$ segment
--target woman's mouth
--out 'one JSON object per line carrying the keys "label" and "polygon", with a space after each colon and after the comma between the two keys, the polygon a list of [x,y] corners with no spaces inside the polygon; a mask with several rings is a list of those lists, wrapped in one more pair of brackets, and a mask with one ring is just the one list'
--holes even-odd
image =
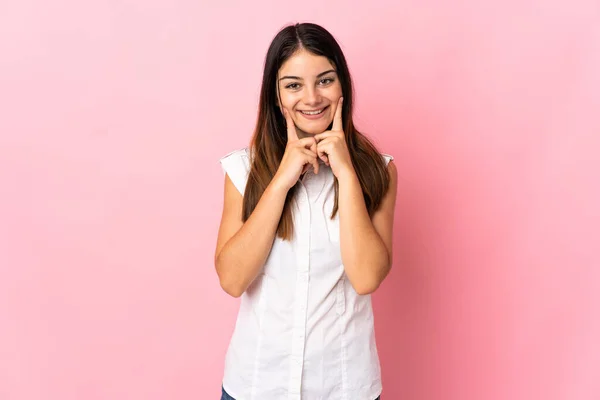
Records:
{"label": "woman's mouth", "polygon": [[299,110],[299,113],[304,117],[312,120],[320,118],[324,113],[328,106],[325,107],[320,109],[312,110]]}

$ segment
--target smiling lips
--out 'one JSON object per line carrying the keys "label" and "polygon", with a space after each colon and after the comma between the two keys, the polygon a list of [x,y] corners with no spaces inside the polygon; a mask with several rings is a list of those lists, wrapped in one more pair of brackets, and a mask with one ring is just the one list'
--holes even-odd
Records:
{"label": "smiling lips", "polygon": [[324,107],[324,108],[316,110],[299,110],[299,111],[305,118],[310,119],[318,119],[323,113],[327,107]]}

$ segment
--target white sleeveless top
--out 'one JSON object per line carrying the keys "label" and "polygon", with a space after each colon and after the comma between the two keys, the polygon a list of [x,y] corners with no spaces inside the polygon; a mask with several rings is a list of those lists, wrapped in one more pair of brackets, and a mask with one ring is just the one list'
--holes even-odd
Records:
{"label": "white sleeveless top", "polygon": [[[334,220],[330,219],[334,201],[334,176],[330,168],[320,160],[319,173],[315,175],[311,169],[303,176],[293,209],[294,223],[294,236],[292,241],[275,240],[267,260],[259,275],[242,296],[236,324],[226,356],[223,387],[235,400],[281,400],[285,399],[322,400],[373,400],[381,394],[382,389],[379,360],[375,340],[371,295],[358,295],[346,277],[341,259],[338,212]],[[229,153],[220,160],[222,168],[243,196],[250,167],[250,153],[248,148]],[[388,164],[394,157],[382,155]]]}

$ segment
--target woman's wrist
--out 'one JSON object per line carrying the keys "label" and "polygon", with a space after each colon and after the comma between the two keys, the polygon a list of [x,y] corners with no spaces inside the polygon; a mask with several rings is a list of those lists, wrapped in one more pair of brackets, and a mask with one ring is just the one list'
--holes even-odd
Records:
{"label": "woman's wrist", "polygon": [[360,184],[360,182],[356,173],[356,172],[353,167],[348,167],[340,172],[337,177],[339,183],[344,185],[357,183]]}
{"label": "woman's wrist", "polygon": [[266,192],[268,191],[277,194],[285,196],[287,196],[287,192],[291,189],[288,187],[280,181],[276,175],[271,181],[267,187],[265,191]]}

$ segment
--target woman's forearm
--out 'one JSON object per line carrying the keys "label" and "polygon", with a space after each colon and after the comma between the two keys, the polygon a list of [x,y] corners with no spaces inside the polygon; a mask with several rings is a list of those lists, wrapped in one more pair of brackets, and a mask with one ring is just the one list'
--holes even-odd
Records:
{"label": "woman's forearm", "polygon": [[216,267],[223,289],[232,296],[239,297],[257,277],[265,263],[271,250],[286,198],[287,190],[273,181],[264,192],[251,215],[236,234],[229,239],[216,257]]}
{"label": "woman's forearm", "polygon": [[366,207],[362,190],[359,180],[354,171],[350,171],[339,177],[339,199],[338,199],[340,226],[340,243],[343,262],[346,274],[357,293],[362,294],[371,293],[377,289],[390,270],[391,264],[386,246],[374,227]]}

